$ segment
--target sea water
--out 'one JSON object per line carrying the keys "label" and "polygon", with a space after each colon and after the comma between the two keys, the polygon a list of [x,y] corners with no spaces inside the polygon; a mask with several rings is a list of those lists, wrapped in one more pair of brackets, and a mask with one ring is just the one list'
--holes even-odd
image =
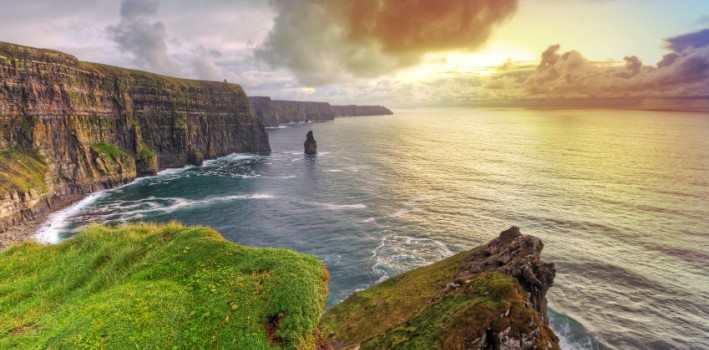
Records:
{"label": "sea water", "polygon": [[[543,259],[556,263],[557,277],[548,294],[551,324],[566,349],[709,349],[709,115],[662,111],[479,109],[398,109],[395,116],[343,118],[330,122],[292,126],[268,130],[273,152],[269,155],[237,154],[206,162],[203,166],[169,170],[114,190],[101,192],[55,215],[38,234],[45,241],[58,242],[71,236],[82,226],[92,222],[115,224],[137,221],[177,221],[211,226],[236,243],[253,246],[284,247],[319,256],[331,272],[329,307],[353,293],[415,267],[422,266],[486,242],[514,224],[525,233],[540,237],[545,244]],[[313,130],[320,154],[312,156],[303,155],[303,143],[308,130]]]}

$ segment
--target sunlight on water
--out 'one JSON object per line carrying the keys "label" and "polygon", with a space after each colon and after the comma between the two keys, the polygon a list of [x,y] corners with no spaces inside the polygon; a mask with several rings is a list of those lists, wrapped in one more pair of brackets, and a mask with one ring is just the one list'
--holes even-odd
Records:
{"label": "sunlight on water", "polygon": [[[332,275],[328,305],[333,305],[353,292],[415,267],[425,265],[487,241],[511,225],[520,226],[523,232],[541,237],[545,244],[544,258],[557,264],[557,279],[549,294],[552,325],[567,349],[708,349],[709,325],[709,118],[696,113],[594,110],[514,110],[416,109],[398,111],[391,117],[340,118],[333,122],[269,130],[273,151],[270,156],[234,155],[206,163],[203,167],[170,170],[116,190],[107,191],[54,217],[42,236],[63,239],[88,222],[119,223],[138,220],[164,221],[175,220],[212,226],[235,242],[248,245],[286,247],[319,256],[327,265]],[[301,154],[305,133],[312,128],[321,153],[312,158]]]}

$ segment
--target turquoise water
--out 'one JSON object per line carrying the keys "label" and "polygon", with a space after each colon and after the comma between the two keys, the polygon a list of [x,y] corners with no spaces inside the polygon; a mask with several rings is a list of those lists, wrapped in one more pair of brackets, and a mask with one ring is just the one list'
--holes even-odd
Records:
{"label": "turquoise water", "polygon": [[[557,264],[557,279],[549,294],[551,323],[566,349],[709,349],[709,117],[694,113],[596,110],[540,110],[416,109],[395,111],[397,115],[384,117],[340,118],[334,121],[269,130],[273,153],[269,155],[233,155],[195,167],[163,171],[159,176],[142,179],[119,189],[102,192],[54,216],[39,235],[50,242],[65,239],[86,222],[117,223],[140,220],[180,222],[213,226],[230,240],[246,245],[286,247],[319,256],[331,271],[329,306],[354,292],[409,269],[424,265],[490,240],[510,225],[520,226],[523,232],[541,237],[546,246],[542,257]],[[306,132],[312,128],[321,154],[307,157],[301,153]]]}

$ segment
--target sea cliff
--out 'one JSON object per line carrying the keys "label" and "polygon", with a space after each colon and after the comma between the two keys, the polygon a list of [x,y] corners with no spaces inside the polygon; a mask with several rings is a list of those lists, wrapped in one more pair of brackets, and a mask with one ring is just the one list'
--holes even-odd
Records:
{"label": "sea cliff", "polygon": [[267,127],[276,127],[282,124],[334,120],[335,116],[329,103],[321,102],[312,102],[290,101],[273,100],[269,97],[254,96],[256,97],[249,97],[253,110],[253,114],[260,118]]}
{"label": "sea cliff", "polygon": [[333,105],[331,107],[336,117],[343,117],[366,116],[389,115],[393,115],[393,112],[387,108],[383,106],[369,106],[349,105],[343,106]]}
{"label": "sea cliff", "polygon": [[337,117],[350,116],[360,116],[393,115],[392,111],[382,106],[361,106],[355,105],[341,106],[331,105],[325,102],[287,101],[273,100],[269,97],[259,96],[249,96],[253,114],[260,118],[267,127],[277,127],[282,124],[312,122],[333,120]]}
{"label": "sea cliff", "polygon": [[122,185],[140,176],[151,175],[162,169],[200,163],[204,160],[238,152],[269,152],[268,137],[262,122],[250,113],[249,100],[241,87],[235,84],[179,79],[138,71],[80,61],[71,55],[55,51],[31,48],[0,42],[0,238],[7,238],[19,224],[43,217],[50,210],[76,200],[91,192]]}

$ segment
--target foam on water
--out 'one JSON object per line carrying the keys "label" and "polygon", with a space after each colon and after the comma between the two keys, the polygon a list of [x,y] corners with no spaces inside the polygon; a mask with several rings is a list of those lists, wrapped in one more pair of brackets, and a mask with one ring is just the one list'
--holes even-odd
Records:
{"label": "foam on water", "polygon": [[106,191],[101,191],[90,195],[78,202],[68,207],[54,213],[50,214],[45,223],[37,230],[33,236],[37,240],[44,243],[55,244],[61,241],[60,233],[65,230],[68,224],[68,220],[79,213],[85,208],[92,204],[106,193]]}
{"label": "foam on water", "polygon": [[372,252],[372,257],[375,263],[372,267],[372,271],[380,277],[377,283],[380,283],[397,274],[441,260],[453,254],[443,242],[429,238],[421,238],[397,235],[391,235],[382,238],[380,244]]}

